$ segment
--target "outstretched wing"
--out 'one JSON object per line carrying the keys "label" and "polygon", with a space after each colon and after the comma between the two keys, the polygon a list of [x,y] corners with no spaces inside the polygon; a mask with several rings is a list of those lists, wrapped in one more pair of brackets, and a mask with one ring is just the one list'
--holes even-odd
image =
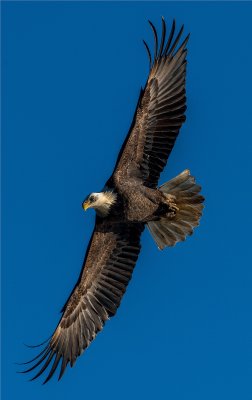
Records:
{"label": "outstretched wing", "polygon": [[182,124],[185,120],[186,101],[185,90],[186,62],[186,56],[187,52],[186,47],[189,35],[185,39],[182,44],[178,47],[179,42],[183,32],[183,25],[175,38],[175,20],[173,23],[168,39],[166,39],[166,25],[164,19],[162,19],[162,35],[160,43],[158,47],[158,38],[156,30],[152,23],[149,22],[154,33],[155,43],[154,58],[152,62],[151,53],[146,43],[144,42],[149,56],[150,64],[150,73],[144,90],[141,91],[137,107],[130,130],[119,155],[113,175],[108,182],[108,187],[111,182],[120,187],[129,179],[138,179],[147,187],[154,188],[157,186],[159,177],[167,161],[169,155],[173,147]]}
{"label": "outstretched wing", "polygon": [[60,380],[69,362],[73,366],[76,360],[89,345],[103,327],[107,319],[115,314],[131,277],[140,249],[140,237],[144,228],[143,224],[112,224],[97,218],[95,229],[91,239],[80,277],[63,310],[63,314],[55,331],[46,346],[40,354],[28,363],[33,362],[33,366],[23,372],[29,372],[40,366],[39,372],[31,379],[37,379],[50,365],[50,371],[44,383],[46,383],[52,376],[61,360]]}

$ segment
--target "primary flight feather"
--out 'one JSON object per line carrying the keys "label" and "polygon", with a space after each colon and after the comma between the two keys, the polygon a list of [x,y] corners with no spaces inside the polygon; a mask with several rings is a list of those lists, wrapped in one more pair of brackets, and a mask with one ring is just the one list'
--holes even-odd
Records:
{"label": "primary flight feather", "polygon": [[176,36],[174,20],[169,34],[166,38],[166,23],[162,17],[162,33],[160,43],[154,25],[149,21],[154,34],[155,46],[153,55],[144,41],[150,61],[150,71],[145,87],[141,91],[132,124],[118,157],[114,171],[101,192],[89,194],[83,203],[84,210],[93,207],[97,214],[93,233],[84,260],[80,277],[62,311],[62,316],[56,329],[39,355],[26,364],[33,363],[25,372],[31,371],[38,367],[38,371],[32,379],[39,377],[45,370],[49,368],[45,383],[50,379],[61,361],[59,376],[60,380],[69,362],[72,367],[76,360],[89,345],[108,319],[115,314],[131,277],[141,248],[140,241],[141,234],[147,225],[160,250],[185,239],[199,223],[202,212],[204,198],[199,193],[201,188],[187,170],[158,188],[158,180],[173,147],[182,124],[185,120],[186,100],[185,88],[187,44],[189,35],[179,44],[183,31],[183,25]]}

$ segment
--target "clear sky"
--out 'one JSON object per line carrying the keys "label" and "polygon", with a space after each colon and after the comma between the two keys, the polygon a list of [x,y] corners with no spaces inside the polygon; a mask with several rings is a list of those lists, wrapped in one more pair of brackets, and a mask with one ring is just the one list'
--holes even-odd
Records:
{"label": "clear sky", "polygon": [[[252,2],[125,3],[59,3],[2,3],[2,83],[3,215],[3,265],[2,282],[3,304],[3,370],[3,400],[100,399],[238,400],[252,400],[252,355],[251,186],[251,74]],[[36,353],[22,343],[37,344],[52,334],[60,316],[59,312],[77,279],[94,222],[94,211],[83,213],[81,202],[88,193],[100,190],[111,172],[121,145],[128,130],[141,86],[145,83],[148,71],[148,60],[142,41],[143,37],[151,44],[153,39],[146,19],[151,19],[160,31],[162,14],[169,24],[175,17],[179,25],[185,22],[185,32],[192,32],[189,43],[187,84],[188,102],[187,118],[160,182],[161,184],[188,167],[202,185],[207,204],[200,226],[186,242],[160,252],[146,230],[142,238],[142,251],[131,282],[118,312],[72,369],[68,369],[59,384],[55,378],[47,385],[41,387],[41,381],[27,382],[28,376],[15,374],[18,368],[14,363],[31,359]]]}

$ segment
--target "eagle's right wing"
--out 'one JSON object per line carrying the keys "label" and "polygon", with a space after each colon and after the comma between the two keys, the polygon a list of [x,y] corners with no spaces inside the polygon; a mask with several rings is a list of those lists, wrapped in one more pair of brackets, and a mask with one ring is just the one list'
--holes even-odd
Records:
{"label": "eagle's right wing", "polygon": [[105,220],[97,218],[95,229],[83,264],[83,268],[78,281],[62,311],[63,314],[57,327],[48,343],[40,354],[28,363],[33,362],[33,366],[23,372],[29,372],[40,366],[39,370],[32,380],[38,378],[50,365],[50,371],[44,383],[50,380],[61,360],[60,379],[64,372],[68,363],[73,366],[76,360],[89,345],[103,327],[107,319],[115,314],[132,274],[140,249],[140,237],[144,228],[144,224],[111,224]]}
{"label": "eagle's right wing", "polygon": [[138,180],[144,185],[151,188],[157,187],[159,177],[166,163],[174,144],[182,124],[185,120],[186,101],[185,90],[186,62],[186,56],[187,52],[186,47],[189,35],[185,39],[179,48],[177,48],[183,31],[183,25],[176,37],[174,39],[175,25],[175,21],[173,23],[170,34],[166,41],[166,25],[164,19],[162,19],[162,36],[159,48],[156,29],[150,21],[154,33],[155,41],[155,49],[153,63],[151,59],[151,54],[146,43],[145,43],[150,59],[150,73],[145,88],[141,92],[131,127],[119,155],[113,175],[108,181],[108,185],[115,185],[122,190],[122,186],[130,179]]}

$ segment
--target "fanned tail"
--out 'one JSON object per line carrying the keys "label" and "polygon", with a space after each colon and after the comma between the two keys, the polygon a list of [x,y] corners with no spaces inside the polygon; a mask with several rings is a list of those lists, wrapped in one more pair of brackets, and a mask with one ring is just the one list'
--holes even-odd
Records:
{"label": "fanned tail", "polygon": [[192,234],[195,227],[199,225],[199,221],[202,213],[204,198],[200,193],[201,189],[201,186],[197,185],[194,177],[190,175],[190,171],[187,169],[177,176],[164,184],[159,188],[167,197],[167,201],[170,206],[174,208],[174,212],[168,214],[157,221],[150,221],[147,225],[159,249],[163,249],[167,246],[174,246],[177,242],[184,241],[188,235]]}

